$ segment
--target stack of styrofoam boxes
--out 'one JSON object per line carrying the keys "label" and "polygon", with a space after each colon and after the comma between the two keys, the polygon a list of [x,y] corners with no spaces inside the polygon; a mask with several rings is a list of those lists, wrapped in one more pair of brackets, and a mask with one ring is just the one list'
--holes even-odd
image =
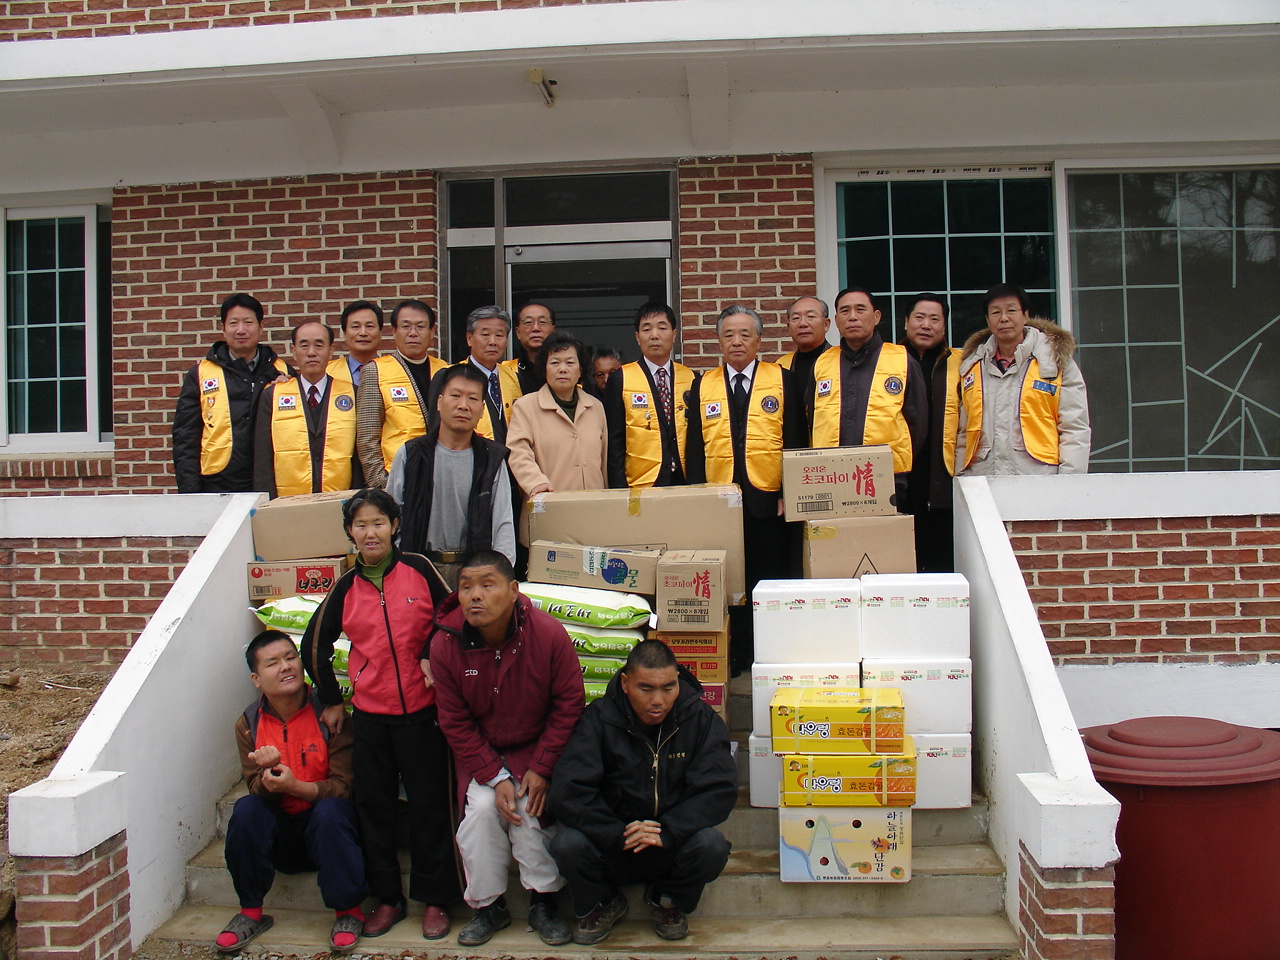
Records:
{"label": "stack of styrofoam boxes", "polygon": [[969,585],[960,574],[867,574],[861,580],[861,685],[865,688],[890,687],[901,689],[906,715],[906,732],[913,736],[918,760],[917,809],[965,808],[971,805],[972,663],[970,657]]}
{"label": "stack of styrofoam boxes", "polygon": [[777,807],[782,770],[780,757],[773,752],[770,728],[770,702],[779,687],[858,687],[860,683],[860,586],[855,579],[763,580],[752,591],[755,654],[756,660],[752,668],[752,728],[749,744],[750,801],[754,807]]}

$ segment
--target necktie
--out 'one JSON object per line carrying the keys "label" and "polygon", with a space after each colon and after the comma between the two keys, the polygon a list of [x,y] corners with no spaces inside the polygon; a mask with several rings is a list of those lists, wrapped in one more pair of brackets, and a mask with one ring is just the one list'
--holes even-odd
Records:
{"label": "necktie", "polygon": [[673,424],[670,386],[668,380],[668,374],[665,367],[661,367],[655,373],[660,414],[664,422],[669,426]]}
{"label": "necktie", "polygon": [[489,395],[498,417],[502,418],[503,412],[503,404],[498,374],[494,372],[489,375]]}
{"label": "necktie", "polygon": [[319,406],[320,400],[319,394],[316,385],[313,384],[309,386],[308,401],[309,407],[313,410]]}
{"label": "necktie", "polygon": [[745,385],[746,376],[742,373],[737,373],[734,377],[734,391],[735,403],[740,413],[744,411],[747,403],[748,394]]}

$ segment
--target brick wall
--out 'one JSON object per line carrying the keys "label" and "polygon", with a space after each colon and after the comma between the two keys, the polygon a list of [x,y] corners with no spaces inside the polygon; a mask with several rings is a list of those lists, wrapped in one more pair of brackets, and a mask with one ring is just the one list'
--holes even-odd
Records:
{"label": "brick wall", "polygon": [[230,0],[35,0],[10,0],[0,7],[0,41],[105,36],[255,25],[264,25],[391,16],[485,11],[584,4],[625,2],[629,0]]}
{"label": "brick wall", "polygon": [[199,537],[146,538],[148,537],[111,538],[0,540],[0,661],[4,666],[68,664],[78,669],[115,669],[201,541]]}
{"label": "brick wall", "polygon": [[73,857],[16,857],[17,943],[20,960],[128,960],[132,955],[129,916],[129,883],[125,832],[121,832],[84,854]]}
{"label": "brick wall", "polygon": [[714,319],[723,307],[739,301],[760,311],[767,327],[762,355],[769,360],[791,349],[782,313],[794,298],[816,293],[816,251],[812,159],[807,155],[762,155],[683,160],[678,167],[680,283],[683,361],[694,368],[709,369],[721,361],[714,330]]}
{"label": "brick wall", "polygon": [[113,202],[113,364],[116,449],[113,486],[120,490],[172,491],[171,417],[184,373],[219,338],[217,306],[228,293],[243,291],[259,297],[266,311],[266,342],[288,357],[288,329],[302,319],[325,319],[335,324],[342,305],[357,298],[377,300],[389,307],[407,296],[437,302],[436,179],[430,172],[389,172],[230,182],[134,187],[117,190]]}
{"label": "brick wall", "polygon": [[1115,955],[1114,930],[1114,866],[1096,869],[1056,868],[1047,869],[1039,866],[1025,846],[1019,843],[1019,919],[1020,957],[1024,960],[1112,960]]}
{"label": "brick wall", "polygon": [[26,457],[10,455],[0,459],[0,496],[39,494],[50,495],[91,494],[100,491],[109,492],[115,487],[113,458],[111,454],[78,457],[58,456],[32,456]]}
{"label": "brick wall", "polygon": [[1249,663],[1280,662],[1280,516],[1207,517],[1070,521],[1016,521],[1007,527],[1052,655],[1058,664],[1107,664],[1123,662],[1185,663],[1190,662]]}

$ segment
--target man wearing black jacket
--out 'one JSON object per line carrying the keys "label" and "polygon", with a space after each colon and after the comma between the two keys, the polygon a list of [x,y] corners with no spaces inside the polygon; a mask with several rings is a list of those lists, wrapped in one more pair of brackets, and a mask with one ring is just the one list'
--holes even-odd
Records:
{"label": "man wearing black jacket", "polygon": [[209,348],[206,358],[189,369],[183,381],[173,421],[172,438],[175,479],[179,493],[220,492],[244,492],[253,490],[253,432],[259,397],[267,384],[293,373],[271,348],[260,343],[263,333],[263,307],[255,297],[241,293],[228,296],[220,306],[222,339]]}
{"label": "man wearing black jacket", "polygon": [[557,764],[549,796],[549,809],[561,824],[551,850],[570,889],[578,922],[573,942],[586,945],[601,943],[628,908],[619,886],[643,881],[656,933],[664,939],[681,940],[688,932],[687,915],[697,907],[703,888],[723,871],[731,846],[716,826],[728,818],[737,797],[737,770],[730,751],[726,724],[702,698],[702,685],[678,664],[670,649],[659,640],[645,640],[636,646],[601,698],[588,705]]}
{"label": "man wearing black jacket", "polygon": [[434,424],[425,436],[411,439],[396,453],[387,481],[387,492],[401,505],[404,512],[399,542],[402,551],[428,555],[452,590],[456,588],[462,561],[477,551],[493,549],[515,562],[513,501],[505,447],[475,432],[483,408],[487,380],[472,364],[459,364],[440,371]]}

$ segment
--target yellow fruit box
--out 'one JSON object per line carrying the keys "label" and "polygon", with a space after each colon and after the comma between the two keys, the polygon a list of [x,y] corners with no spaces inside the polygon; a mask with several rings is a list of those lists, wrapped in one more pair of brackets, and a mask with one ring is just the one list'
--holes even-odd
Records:
{"label": "yellow fruit box", "polygon": [[890,755],[810,755],[784,754],[781,759],[782,771],[781,806],[832,806],[849,807],[876,806],[899,807],[913,805],[915,801],[917,764],[914,746],[909,735],[901,752]]}
{"label": "yellow fruit box", "polygon": [[778,753],[821,754],[897,754],[903,747],[905,713],[900,689],[891,687],[875,688],[829,687],[793,687],[777,689],[770,703],[773,750]]}

